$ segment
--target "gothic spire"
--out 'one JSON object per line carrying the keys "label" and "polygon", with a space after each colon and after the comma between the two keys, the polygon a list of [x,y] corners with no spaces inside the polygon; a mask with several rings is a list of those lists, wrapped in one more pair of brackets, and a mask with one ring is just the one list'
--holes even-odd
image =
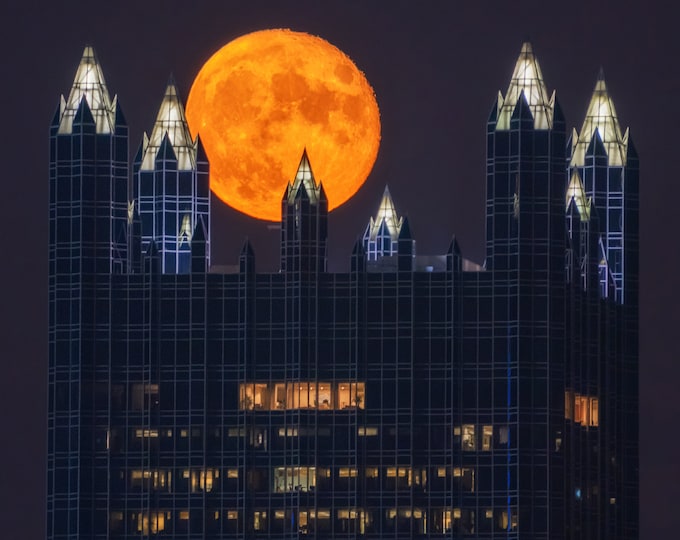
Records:
{"label": "gothic spire", "polygon": [[386,228],[392,240],[396,242],[403,222],[403,217],[398,217],[388,186],[386,186],[375,218],[371,217],[369,223],[367,232],[370,240],[375,240],[383,224]]}
{"label": "gothic spire", "polygon": [[155,166],[155,161],[166,133],[177,159],[178,170],[191,170],[195,168],[196,158],[196,145],[191,136],[186,119],[183,105],[179,97],[174,79],[170,77],[155,123],[150,136],[144,139],[141,170],[153,170]]}
{"label": "gothic spire", "polygon": [[603,70],[601,68],[595,86],[583,125],[576,141],[574,141],[571,162],[571,166],[585,166],[585,155],[595,135],[596,130],[603,144],[609,160],[609,165],[622,166],[626,163],[627,143],[628,135],[622,136],[620,125],[613,102],[610,97],[605,82]]}
{"label": "gothic spire", "polygon": [[525,41],[517,61],[505,96],[499,93],[497,129],[509,129],[511,116],[523,94],[534,118],[534,125],[536,129],[548,129],[552,127],[554,108],[554,93],[549,99],[541,70],[530,43]]}
{"label": "gothic spire", "polygon": [[590,221],[591,203],[591,199],[586,196],[580,175],[577,169],[574,169],[572,173],[566,195],[566,209],[568,210],[569,206],[573,200],[575,204],[582,222]]}
{"label": "gothic spire", "polygon": [[317,184],[311,167],[305,147],[300,161],[297,172],[292,184],[289,184],[287,192],[288,203],[292,204],[301,188],[301,186],[312,204],[316,204],[320,198],[320,188]]}
{"label": "gothic spire", "polygon": [[113,132],[116,118],[116,107],[117,97],[112,101],[109,94],[100,65],[91,46],[86,46],[77,70],[71,90],[67,100],[62,95],[59,116],[59,133],[71,133],[74,119],[83,99],[85,100],[95,122],[96,132],[102,134]]}

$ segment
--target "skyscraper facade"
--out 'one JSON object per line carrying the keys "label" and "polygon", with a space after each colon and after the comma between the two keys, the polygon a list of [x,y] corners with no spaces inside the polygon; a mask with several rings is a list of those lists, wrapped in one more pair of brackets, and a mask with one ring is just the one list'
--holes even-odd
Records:
{"label": "skyscraper facade", "polygon": [[170,80],[150,136],[145,136],[135,159],[128,200],[127,128],[116,97],[112,101],[93,50],[86,47],[68,99],[62,98],[51,128],[50,171],[49,385],[47,533],[48,539],[171,538],[386,538],[441,537],[543,539],[638,538],[637,288],[638,276],[638,162],[630,135],[623,134],[601,74],[580,132],[567,136],[565,120],[554,93],[550,97],[530,44],[523,45],[506,93],[498,96],[487,124],[486,260],[480,265],[464,258],[454,237],[446,254],[420,255],[408,218],[399,215],[388,188],[353,250],[348,273],[327,272],[328,201],[305,151],[282,199],[280,272],[257,273],[254,248],[245,241],[236,267],[228,271],[210,264],[210,199],[207,158],[198,138],[191,138],[175,84]]}

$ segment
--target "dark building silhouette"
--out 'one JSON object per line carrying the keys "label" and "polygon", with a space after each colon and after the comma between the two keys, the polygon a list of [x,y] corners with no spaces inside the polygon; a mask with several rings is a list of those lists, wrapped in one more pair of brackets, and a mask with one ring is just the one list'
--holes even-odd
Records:
{"label": "dark building silhouette", "polygon": [[235,267],[211,266],[208,161],[199,140],[191,138],[174,82],[169,82],[156,123],[133,161],[132,200],[128,201],[128,131],[116,98],[111,100],[92,48],[86,48],[68,99],[62,98],[50,131],[49,367],[47,538],[51,539],[176,538],[395,538],[638,539],[638,159],[628,132],[623,136],[601,74],[581,130],[567,138],[565,120],[554,93],[549,96],[531,46],[524,44],[505,95],[499,94],[487,124],[486,260],[482,266],[464,258],[454,237],[446,254],[419,255],[409,219],[399,216],[388,189],[352,253],[349,272],[327,273],[327,198],[305,152],[282,198],[280,272],[257,273],[254,248],[246,240]]}

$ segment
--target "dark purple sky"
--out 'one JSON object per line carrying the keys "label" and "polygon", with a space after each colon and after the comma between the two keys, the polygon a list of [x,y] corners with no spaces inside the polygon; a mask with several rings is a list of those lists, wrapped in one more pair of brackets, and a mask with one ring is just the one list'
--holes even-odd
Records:
{"label": "dark purple sky", "polygon": [[[680,265],[680,178],[678,174],[680,110],[680,39],[675,16],[662,1],[634,2],[629,0],[574,2],[525,1],[479,2],[255,1],[196,2],[165,0],[106,2],[8,0],[0,11],[3,84],[0,88],[2,111],[1,159],[3,249],[0,351],[0,412],[2,431],[0,450],[0,538],[38,540],[44,536],[47,345],[47,249],[48,127],[61,93],[67,94],[85,43],[95,46],[110,90],[117,93],[130,127],[130,153],[135,154],[144,129],[150,130],[169,75],[173,71],[184,98],[202,63],[217,49],[235,37],[254,30],[285,27],[320,35],[347,53],[365,73],[376,93],[382,116],[382,143],[375,169],[355,198],[330,216],[331,269],[345,269],[352,244],[376,208],[385,183],[389,183],[398,210],[408,215],[420,253],[444,253],[452,234],[457,234],[464,256],[479,261],[483,259],[485,167],[485,121],[500,88],[504,93],[522,41],[532,40],[550,92],[555,88],[570,126],[580,127],[599,67],[603,67],[623,128],[629,126],[641,160],[641,539],[675,538],[680,490],[680,339],[680,290],[677,285]],[[233,264],[246,235],[254,242],[259,270],[275,269],[278,237],[264,223],[243,216],[217,202],[213,208],[214,263]]]}

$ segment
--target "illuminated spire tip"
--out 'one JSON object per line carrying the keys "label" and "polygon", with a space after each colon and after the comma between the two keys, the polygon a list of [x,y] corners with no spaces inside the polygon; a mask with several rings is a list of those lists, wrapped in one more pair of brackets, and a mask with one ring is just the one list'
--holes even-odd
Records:
{"label": "illuminated spire tip", "polygon": [[115,120],[115,99],[111,101],[102,71],[92,46],[86,46],[75,74],[74,81],[68,99],[62,101],[60,111],[59,133],[71,133],[74,119],[83,98],[85,100],[95,121],[97,133],[110,133],[114,130]]}
{"label": "illuminated spire tip", "polygon": [[153,170],[155,160],[164,137],[167,134],[178,162],[178,170],[191,170],[195,168],[196,158],[196,145],[192,139],[187,123],[183,106],[173,77],[170,76],[156,120],[147,144],[145,143],[141,170]]}
{"label": "illuminated spire tip", "polygon": [[575,204],[582,222],[586,222],[590,220],[591,203],[591,199],[586,196],[580,175],[577,169],[574,169],[572,173],[566,195],[566,209],[568,209],[571,202],[573,200]]}
{"label": "illuminated spire tip", "polygon": [[574,141],[571,166],[585,166],[585,155],[597,131],[599,137],[603,144],[609,160],[609,165],[622,166],[626,163],[627,145],[627,140],[622,134],[619,122],[615,108],[607,89],[603,70],[600,68],[594,90],[587,111],[586,116],[577,140]]}
{"label": "illuminated spire tip", "polygon": [[288,190],[288,201],[292,204],[301,186],[304,186],[306,192],[311,202],[315,204],[319,200],[320,188],[317,184],[313,173],[307,153],[306,148],[304,150],[294,179]]}
{"label": "illuminated spire tip", "polygon": [[499,115],[496,129],[508,129],[513,112],[522,94],[526,100],[534,118],[535,129],[548,129],[552,126],[554,99],[549,97],[539,64],[533,52],[533,48],[529,42],[525,42],[522,47],[512,75],[508,89],[504,97],[500,96],[499,101]]}
{"label": "illuminated spire tip", "polygon": [[386,186],[375,218],[371,218],[369,224],[369,235],[371,241],[377,238],[383,223],[393,241],[397,239],[403,222],[403,217],[399,217],[393,202],[388,186]]}

